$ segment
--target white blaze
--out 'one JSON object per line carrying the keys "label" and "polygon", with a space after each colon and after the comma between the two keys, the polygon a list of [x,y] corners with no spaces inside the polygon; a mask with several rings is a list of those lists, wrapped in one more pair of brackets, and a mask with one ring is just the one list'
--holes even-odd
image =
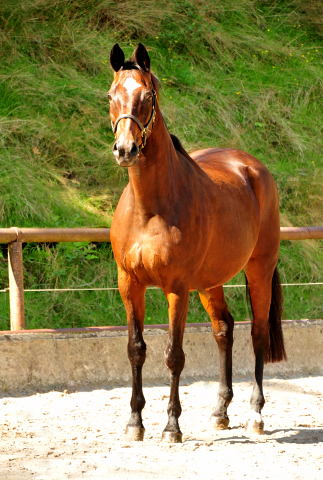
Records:
{"label": "white blaze", "polygon": [[133,91],[142,86],[138,83],[137,83],[135,79],[131,78],[127,78],[123,85],[126,89],[129,96],[133,93]]}

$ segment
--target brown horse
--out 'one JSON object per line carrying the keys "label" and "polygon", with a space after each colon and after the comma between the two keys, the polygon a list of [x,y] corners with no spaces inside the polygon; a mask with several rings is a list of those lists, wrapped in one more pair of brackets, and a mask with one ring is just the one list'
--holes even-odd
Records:
{"label": "brown horse", "polygon": [[127,426],[128,435],[135,440],[143,440],[144,432],[141,413],[145,403],[142,387],[142,369],[146,355],[146,345],[143,339],[146,287],[152,285],[160,287],[167,298],[169,313],[169,335],[165,353],[165,362],[170,371],[171,382],[167,424],[162,438],[171,442],[182,442],[182,435],[178,421],[181,411],[179,395],[179,380],[185,361],[182,343],[188,308],[189,291],[197,290],[203,305],[210,317],[220,356],[220,370],[218,400],[211,417],[212,425],[218,429],[228,428],[227,408],[233,398],[232,383],[232,353],[234,321],[226,305],[222,286],[244,268],[253,312],[252,338],[255,357],[255,377],[251,400],[251,412],[246,428],[262,434],[264,425],[261,414],[265,401],[262,388],[263,366],[265,362],[277,362],[286,358],[281,327],[282,296],[277,267],[280,239],[279,204],[276,184],[266,167],[252,155],[235,149],[205,149],[188,155],[177,138],[169,134],[158,105],[158,82],[150,70],[150,58],[144,46],[140,43],[130,60],[126,61],[122,49],[116,44],[111,51],[110,62],[115,73],[113,82],[108,93],[112,126],[116,139],[112,150],[119,165],[128,168],[129,182],[122,195],[115,213],[111,229],[111,242],[118,268],[118,281],[120,293],[126,309],[129,335],[128,352],[133,377],[130,420]]}

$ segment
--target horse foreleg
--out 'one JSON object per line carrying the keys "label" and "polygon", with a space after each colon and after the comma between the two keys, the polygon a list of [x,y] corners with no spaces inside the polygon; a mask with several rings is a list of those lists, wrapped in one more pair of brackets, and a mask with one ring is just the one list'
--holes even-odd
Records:
{"label": "horse foreleg", "polygon": [[187,314],[189,294],[188,288],[184,288],[176,293],[166,293],[169,307],[169,335],[167,345],[165,351],[165,363],[170,371],[170,397],[167,411],[168,415],[168,422],[162,434],[162,439],[174,443],[178,443],[182,442],[182,433],[179,426],[178,420],[182,412],[179,396],[179,383],[180,375],[184,367],[185,361],[185,356],[182,347],[183,337]]}
{"label": "horse foreleg", "polygon": [[219,354],[219,384],[217,404],[212,413],[210,421],[214,428],[219,429],[224,429],[228,428],[229,422],[229,418],[227,414],[227,409],[233,397],[232,380],[232,357],[233,335],[234,320],[229,312],[225,301],[222,287],[217,287],[204,294],[200,293],[200,298],[204,307],[209,315],[212,323],[213,333],[218,346]]}
{"label": "horse foreleg", "polygon": [[127,313],[128,331],[128,357],[130,361],[132,370],[132,395],[130,404],[131,406],[131,416],[126,429],[126,434],[130,440],[143,440],[145,430],[143,425],[141,412],[145,405],[145,400],[142,389],[142,368],[146,358],[146,345],[142,336],[144,322],[145,308],[145,292],[146,288],[133,281],[129,275],[119,269],[118,278],[119,290]]}

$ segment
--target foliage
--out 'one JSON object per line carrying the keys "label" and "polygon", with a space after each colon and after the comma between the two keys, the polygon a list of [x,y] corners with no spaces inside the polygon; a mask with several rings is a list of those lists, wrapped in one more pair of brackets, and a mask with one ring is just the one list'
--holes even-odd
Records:
{"label": "foliage", "polygon": [[[129,56],[139,40],[148,47],[154,70],[162,84],[162,110],[170,131],[179,136],[188,151],[211,146],[241,148],[255,155],[268,166],[277,181],[280,195],[282,225],[322,225],[323,211],[321,206],[322,176],[323,75],[322,2],[311,0],[263,1],[255,0],[231,0],[203,2],[199,0],[147,1],[124,0],[120,2],[109,0],[2,0],[0,7],[0,226],[61,227],[110,225],[114,209],[127,180],[126,172],[116,167],[111,154],[112,136],[106,98],[106,93],[112,78],[108,60],[111,47],[117,40]],[[25,288],[76,287],[86,284],[102,287],[116,285],[116,273],[109,246],[73,245],[60,244],[52,249],[28,245],[25,249]],[[118,293],[69,292],[65,293],[26,293],[26,315],[29,326],[74,326],[125,322],[124,313]],[[321,281],[322,247],[320,242],[282,242],[279,272],[285,282]],[[285,293],[285,316],[289,318],[322,317],[322,290],[318,287],[290,287]],[[147,323],[167,322],[167,304],[158,290],[147,292]],[[248,317],[242,289],[226,291],[230,307],[237,320]],[[207,321],[196,294],[192,294],[189,321]],[[8,295],[0,293],[1,319],[8,323]],[[0,288],[7,287],[6,258],[0,258]],[[242,283],[240,276],[234,282]]]}

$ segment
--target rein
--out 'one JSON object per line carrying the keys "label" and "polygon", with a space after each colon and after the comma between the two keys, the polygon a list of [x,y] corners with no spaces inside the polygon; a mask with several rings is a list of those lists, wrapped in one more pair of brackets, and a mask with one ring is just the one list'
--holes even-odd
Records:
{"label": "rein", "polygon": [[145,147],[147,139],[147,131],[152,123],[152,130],[154,125],[156,113],[156,93],[154,89],[152,89],[153,98],[152,99],[152,110],[150,118],[148,122],[145,126],[134,116],[130,114],[126,114],[120,115],[114,123],[111,120],[111,124],[113,132],[115,135],[117,128],[118,124],[121,119],[128,118],[132,119],[137,124],[141,131],[142,142],[140,146],[138,147],[139,149],[139,153]]}

